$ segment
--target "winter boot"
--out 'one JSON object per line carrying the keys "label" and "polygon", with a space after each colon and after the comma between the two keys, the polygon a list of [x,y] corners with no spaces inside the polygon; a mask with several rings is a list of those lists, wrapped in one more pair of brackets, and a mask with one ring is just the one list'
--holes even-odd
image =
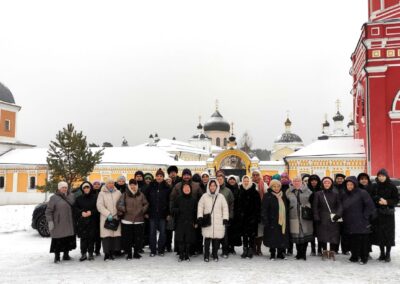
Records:
{"label": "winter boot", "polygon": [[284,250],[278,249],[277,258],[279,259],[286,260],[287,259],[283,251]]}
{"label": "winter boot", "polygon": [[336,260],[335,258],[335,254],[336,255],[334,251],[328,251],[328,258],[334,261]]}
{"label": "winter boot", "polygon": [[276,252],[275,251],[271,251],[270,256],[270,260],[273,261],[276,259]]}
{"label": "winter boot", "polygon": [[56,251],[54,259],[54,263],[57,263],[55,264],[60,263],[60,254],[61,253],[57,252]]}
{"label": "winter boot", "polygon": [[104,257],[104,261],[106,261],[110,260],[110,255],[107,253],[105,253]]}
{"label": "winter boot", "polygon": [[134,251],[133,258],[135,259],[139,259],[143,256],[140,255],[140,249],[135,249]]}
{"label": "winter boot", "polygon": [[385,256],[385,262],[387,263],[391,262],[391,257],[390,252],[387,252]]}
{"label": "winter boot", "polygon": [[250,248],[244,247],[243,248],[243,252],[241,256],[242,259],[243,257],[243,259],[247,257],[249,249]]}
{"label": "winter boot", "polygon": [[71,260],[71,256],[70,258],[69,253],[67,250],[66,252],[64,252],[63,256],[63,260],[66,261],[67,261]]}
{"label": "winter boot", "polygon": [[81,258],[78,260],[81,262],[85,261],[86,259],[87,261],[87,254],[86,253],[82,253]]}
{"label": "winter boot", "polygon": [[88,259],[89,261],[93,261],[94,260],[94,256],[93,253],[89,253],[89,258]]}
{"label": "winter boot", "polygon": [[110,253],[109,255],[109,259],[113,261],[115,260],[115,258],[113,254],[114,253]]}
{"label": "winter boot", "polygon": [[253,249],[251,248],[249,248],[248,251],[246,258],[248,259],[252,259],[253,257]]}
{"label": "winter boot", "polygon": [[132,255],[132,251],[128,251],[127,254],[126,260],[127,259],[128,260],[132,260],[133,256]]}
{"label": "winter boot", "polygon": [[324,261],[328,259],[329,259],[329,252],[326,250],[325,249],[322,253],[322,260]]}

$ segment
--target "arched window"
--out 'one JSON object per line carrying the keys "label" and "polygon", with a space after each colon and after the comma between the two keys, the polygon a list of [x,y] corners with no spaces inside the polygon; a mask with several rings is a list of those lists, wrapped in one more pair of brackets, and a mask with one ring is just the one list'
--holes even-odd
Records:
{"label": "arched window", "polygon": [[216,138],[216,146],[221,146],[221,143],[220,138]]}
{"label": "arched window", "polygon": [[389,113],[390,118],[395,119],[400,119],[400,90],[395,97],[392,104],[392,108],[390,112]]}

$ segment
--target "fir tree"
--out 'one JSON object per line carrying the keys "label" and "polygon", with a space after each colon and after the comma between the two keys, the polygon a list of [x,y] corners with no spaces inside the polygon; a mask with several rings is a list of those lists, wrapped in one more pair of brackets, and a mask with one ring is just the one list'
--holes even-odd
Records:
{"label": "fir tree", "polygon": [[89,149],[86,137],[81,132],[77,132],[72,124],[68,124],[66,128],[65,128],[56,135],[56,140],[51,142],[49,146],[47,161],[49,172],[51,177],[46,186],[46,190],[51,191],[55,191],[58,182],[63,180],[67,182],[70,188],[76,182],[84,180],[93,170],[96,165],[101,162],[103,154],[103,150],[100,150],[94,153]]}

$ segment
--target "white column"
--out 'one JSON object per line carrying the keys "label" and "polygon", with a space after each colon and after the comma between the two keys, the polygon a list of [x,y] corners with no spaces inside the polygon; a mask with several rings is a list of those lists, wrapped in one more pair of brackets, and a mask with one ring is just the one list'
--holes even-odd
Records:
{"label": "white column", "polygon": [[17,192],[18,186],[18,174],[19,173],[15,172],[13,174],[13,191],[14,193]]}

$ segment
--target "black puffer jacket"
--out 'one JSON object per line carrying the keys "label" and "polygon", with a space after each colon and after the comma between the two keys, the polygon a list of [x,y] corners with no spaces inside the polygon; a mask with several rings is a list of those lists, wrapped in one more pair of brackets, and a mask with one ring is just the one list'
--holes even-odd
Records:
{"label": "black puffer jacket", "polygon": [[350,183],[354,183],[354,188],[351,192],[346,189],[342,197],[343,214],[344,228],[346,234],[367,234],[371,233],[371,229],[370,220],[373,215],[375,211],[375,208],[371,198],[367,192],[358,188],[358,183],[355,177],[348,177],[345,182],[346,184]]}
{"label": "black puffer jacket", "polygon": [[[97,197],[96,193],[93,190],[92,184],[89,182],[83,182],[80,187],[82,194],[76,200],[74,206],[74,212],[76,223],[76,229],[78,237],[83,238],[95,238],[98,234],[98,224],[99,214],[96,207]],[[91,189],[90,193],[86,195],[83,191],[83,185],[89,185]],[[87,217],[82,217],[82,212],[86,212],[91,211],[91,216]]]}

